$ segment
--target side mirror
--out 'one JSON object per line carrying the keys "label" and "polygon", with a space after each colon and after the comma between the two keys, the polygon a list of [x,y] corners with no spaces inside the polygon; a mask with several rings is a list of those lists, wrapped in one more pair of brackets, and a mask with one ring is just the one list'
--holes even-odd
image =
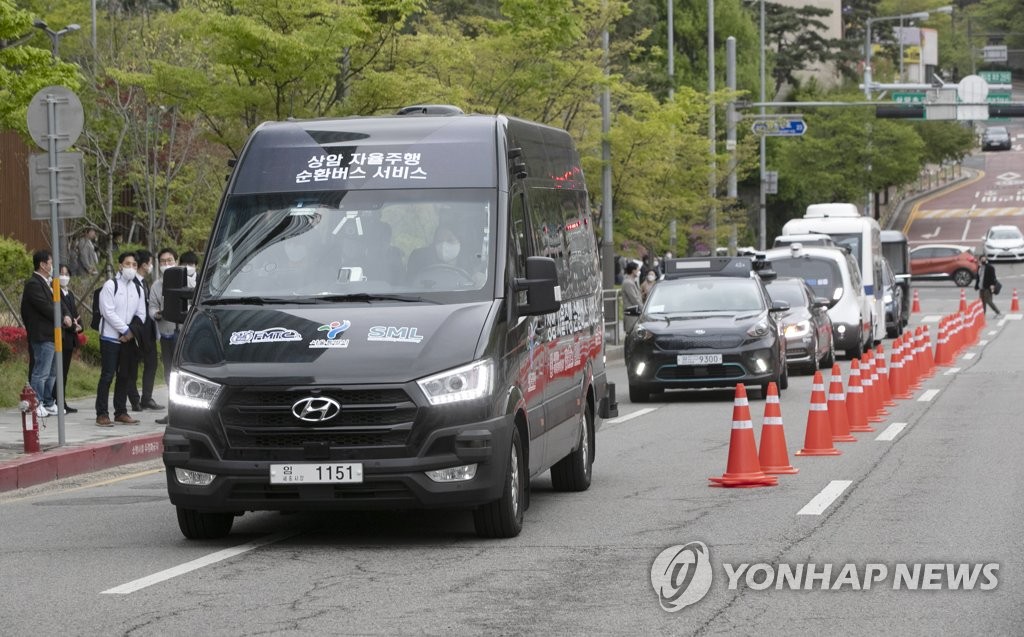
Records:
{"label": "side mirror", "polygon": [[631,316],[641,316],[641,308],[638,304],[633,306],[629,306],[624,308],[624,315]]}
{"label": "side mirror", "polygon": [[175,323],[183,323],[188,312],[189,302],[196,291],[188,287],[187,278],[187,271],[185,267],[170,267],[163,274],[163,319]]}
{"label": "side mirror", "polygon": [[[557,269],[553,258],[533,256],[527,258],[526,267],[526,278],[515,278],[512,285],[517,295],[517,309],[519,314],[524,316],[548,314],[559,310],[561,302],[561,291],[558,285]],[[517,293],[525,292],[525,298]]]}
{"label": "side mirror", "polygon": [[818,308],[828,308],[831,303],[828,298],[822,297],[814,297],[812,300],[813,307]]}
{"label": "side mirror", "polygon": [[774,300],[771,306],[770,311],[775,313],[784,312],[790,310],[791,306],[788,302],[779,300]]}

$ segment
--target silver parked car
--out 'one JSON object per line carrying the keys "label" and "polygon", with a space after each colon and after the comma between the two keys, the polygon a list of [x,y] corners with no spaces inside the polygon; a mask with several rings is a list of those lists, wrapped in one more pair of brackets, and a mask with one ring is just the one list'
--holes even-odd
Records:
{"label": "silver parked car", "polygon": [[829,300],[817,295],[803,279],[792,277],[779,277],[766,283],[766,288],[773,301],[783,301],[789,303],[790,309],[778,317],[786,342],[787,362],[791,371],[799,368],[811,374],[819,369],[830,369],[835,361],[835,353],[833,341],[833,326],[827,311]]}

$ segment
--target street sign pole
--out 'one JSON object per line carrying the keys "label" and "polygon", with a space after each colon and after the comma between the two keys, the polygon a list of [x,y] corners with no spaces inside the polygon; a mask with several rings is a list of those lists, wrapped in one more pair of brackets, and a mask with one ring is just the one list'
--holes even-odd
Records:
{"label": "street sign pole", "polygon": [[[51,86],[40,90],[33,97],[27,112],[27,121],[29,132],[38,145],[48,152],[51,252],[54,270],[51,274],[55,355],[54,362],[56,381],[55,386],[58,421],[58,444],[63,447],[66,443],[64,409],[65,401],[63,379],[63,318],[58,268],[61,262],[59,225],[60,221],[59,162],[59,152],[74,144],[81,132],[83,123],[83,111],[81,103],[75,94],[65,87]],[[44,397],[39,396],[40,404]]]}

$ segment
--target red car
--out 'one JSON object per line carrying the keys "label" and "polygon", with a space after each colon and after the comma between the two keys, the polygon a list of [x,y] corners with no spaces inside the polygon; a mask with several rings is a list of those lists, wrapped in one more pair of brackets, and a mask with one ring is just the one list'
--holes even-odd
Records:
{"label": "red car", "polygon": [[915,247],[910,250],[910,266],[911,274],[914,279],[952,279],[959,287],[965,287],[971,284],[976,275],[979,265],[971,247],[952,244],[927,244]]}

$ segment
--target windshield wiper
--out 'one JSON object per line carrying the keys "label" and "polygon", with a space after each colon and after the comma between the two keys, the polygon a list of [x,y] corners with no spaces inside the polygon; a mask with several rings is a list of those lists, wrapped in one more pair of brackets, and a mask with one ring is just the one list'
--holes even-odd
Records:
{"label": "windshield wiper", "polygon": [[235,304],[252,305],[268,305],[298,303],[308,304],[310,300],[300,297],[268,297],[246,296],[244,297],[223,297],[201,301],[201,305],[231,305]]}
{"label": "windshield wiper", "polygon": [[353,293],[351,294],[345,294],[327,295],[311,297],[311,302],[360,302],[383,301],[420,302],[427,302],[437,304],[438,302],[414,295],[392,294]]}

